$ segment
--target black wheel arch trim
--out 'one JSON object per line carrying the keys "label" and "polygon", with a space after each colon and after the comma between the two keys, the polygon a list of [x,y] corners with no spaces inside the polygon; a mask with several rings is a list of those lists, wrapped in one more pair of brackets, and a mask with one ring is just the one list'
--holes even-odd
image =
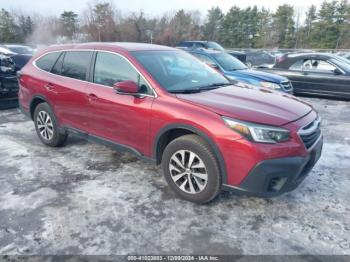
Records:
{"label": "black wheel arch trim", "polygon": [[29,103],[29,114],[32,120],[33,120],[34,115],[33,117],[33,115],[31,115],[31,110],[33,103],[35,99],[40,99],[44,101],[50,106],[51,110],[53,110],[54,113],[54,109],[52,105],[44,95],[38,94],[34,94],[36,95],[33,95]]}
{"label": "black wheel arch trim", "polygon": [[158,144],[159,146],[160,139],[166,132],[177,129],[184,129],[193,133],[201,137],[202,138],[209,144],[213,151],[218,161],[221,175],[222,177],[222,184],[226,184],[227,182],[227,178],[226,167],[224,159],[222,154],[220,150],[216,144],[207,134],[195,127],[187,124],[170,124],[160,129],[153,143],[153,159],[155,159],[157,164],[160,164],[159,153],[159,149]]}
{"label": "black wheel arch trim", "polygon": [[[30,101],[29,106],[29,111],[27,115],[31,118],[30,119],[34,121],[34,111],[32,116],[31,109],[32,105],[34,100],[38,98],[42,100],[49,105],[49,106],[53,112],[57,120],[56,114],[55,110],[50,101],[44,96],[40,94],[37,94],[33,95]],[[66,131],[60,124],[57,119],[58,125],[59,132],[63,134],[67,132]]]}

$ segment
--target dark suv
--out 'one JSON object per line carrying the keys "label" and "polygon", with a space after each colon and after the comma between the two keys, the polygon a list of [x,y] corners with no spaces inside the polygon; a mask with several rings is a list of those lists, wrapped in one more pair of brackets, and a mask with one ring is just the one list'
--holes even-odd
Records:
{"label": "dark suv", "polygon": [[210,201],[223,189],[243,192],[260,196],[275,196],[294,189],[300,184],[320,157],[322,146],[322,137],[319,117],[311,106],[292,96],[261,87],[247,86],[241,87],[232,85],[224,76],[184,51],[162,46],[134,43],[90,43],[74,45],[53,46],[39,53],[19,73],[19,97],[22,110],[33,119],[38,136],[43,143],[49,146],[60,146],[65,142],[69,133],[77,134],[87,139],[99,142],[117,149],[130,152],[142,159],[161,165],[168,184],[178,195],[193,202],[202,203]]}
{"label": "dark suv", "polygon": [[18,100],[17,96],[18,90],[18,85],[16,75],[16,68],[15,63],[14,63],[12,58],[7,56],[3,55],[0,54],[0,109],[5,109],[15,107],[19,106],[18,105]]}

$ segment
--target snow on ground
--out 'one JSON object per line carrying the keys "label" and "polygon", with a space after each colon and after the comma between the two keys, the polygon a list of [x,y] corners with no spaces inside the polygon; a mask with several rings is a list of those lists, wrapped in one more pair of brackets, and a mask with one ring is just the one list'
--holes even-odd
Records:
{"label": "snow on ground", "polygon": [[332,100],[308,99],[322,115],[325,140],[323,155],[309,176],[295,191],[273,199],[264,199],[242,196],[224,192],[214,201],[207,205],[197,205],[178,199],[168,188],[162,176],[160,168],[144,163],[129,155],[117,153],[106,147],[71,137],[66,146],[58,149],[46,147],[37,138],[33,124],[16,110],[0,111],[0,254],[165,254],[187,253],[198,254],[350,254],[350,103]]}

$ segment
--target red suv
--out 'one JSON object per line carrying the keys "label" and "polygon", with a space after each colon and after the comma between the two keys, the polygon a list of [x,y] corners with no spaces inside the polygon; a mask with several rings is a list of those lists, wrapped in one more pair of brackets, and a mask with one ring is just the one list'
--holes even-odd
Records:
{"label": "red suv", "polygon": [[39,139],[48,146],[60,146],[65,142],[69,133],[77,134],[87,139],[99,142],[117,149],[130,152],[145,160],[161,165],[168,184],[182,198],[199,203],[210,202],[222,189],[269,197],[295,189],[310,171],[319,158],[322,150],[322,136],[320,128],[320,118],[311,106],[292,96],[257,87],[246,85],[235,86],[220,74],[184,51],[162,46],[134,43],[89,43],[85,44],[53,46],[36,55],[18,74],[20,88],[19,97],[22,110],[33,119]]}

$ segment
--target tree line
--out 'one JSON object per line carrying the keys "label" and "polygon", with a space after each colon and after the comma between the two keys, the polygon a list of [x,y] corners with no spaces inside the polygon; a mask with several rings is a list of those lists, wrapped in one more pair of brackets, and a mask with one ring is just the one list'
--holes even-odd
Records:
{"label": "tree line", "polygon": [[332,1],[325,1],[319,6],[310,6],[304,15],[289,4],[280,5],[274,12],[264,8],[253,7],[241,8],[234,6],[225,13],[218,7],[211,8],[204,17],[199,11],[187,11],[182,9],[175,12],[169,12],[159,16],[148,16],[142,11],[124,14],[110,2],[100,2],[88,5],[84,11],[79,15],[71,11],[65,11],[59,16],[47,16],[14,12],[1,9],[0,14],[0,43],[48,44],[69,42],[100,41],[124,41],[147,42],[175,46],[182,40],[210,40],[219,42],[226,47],[237,48],[305,48],[328,49],[345,49],[350,48],[350,5],[347,0],[336,0]]}

